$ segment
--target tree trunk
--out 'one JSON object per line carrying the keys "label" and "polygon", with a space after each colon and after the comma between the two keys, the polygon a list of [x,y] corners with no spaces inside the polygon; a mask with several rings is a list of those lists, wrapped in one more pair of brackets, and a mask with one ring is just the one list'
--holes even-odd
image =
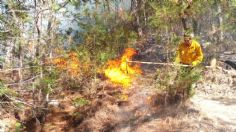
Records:
{"label": "tree trunk", "polygon": [[221,41],[221,43],[224,39],[223,24],[222,10],[221,3],[220,1],[217,1],[217,10],[218,14],[219,28],[219,41]]}
{"label": "tree trunk", "polygon": [[184,13],[182,16],[181,14],[181,20],[183,27],[184,30],[187,30],[188,29],[187,22],[187,17]]}
{"label": "tree trunk", "polygon": [[199,24],[197,20],[198,19],[192,18],[192,23],[193,31],[194,35],[199,35]]}
{"label": "tree trunk", "polygon": [[18,71],[19,75],[19,88],[22,88],[23,75],[22,71],[23,71],[22,67],[23,69],[23,61],[22,48],[20,44],[19,51],[19,61],[20,65],[19,68],[19,73]]}
{"label": "tree trunk", "polygon": [[6,43],[7,43],[6,48],[6,53],[5,62],[5,66],[3,67],[10,67],[12,63],[11,64],[12,60],[12,53],[14,45],[14,42],[13,42],[9,40],[7,40]]}
{"label": "tree trunk", "polygon": [[[182,22],[183,28],[185,31],[190,29],[190,25],[188,25],[192,22],[190,22],[191,18],[191,12],[190,14],[191,11],[192,1],[188,1],[188,6],[184,8],[182,12],[180,12],[180,17]],[[180,5],[184,4],[184,1],[180,1]]]}

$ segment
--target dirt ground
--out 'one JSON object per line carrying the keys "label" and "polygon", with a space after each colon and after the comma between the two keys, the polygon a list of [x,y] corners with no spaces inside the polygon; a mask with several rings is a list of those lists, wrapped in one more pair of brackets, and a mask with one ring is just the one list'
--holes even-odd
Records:
{"label": "dirt ground", "polygon": [[197,89],[196,95],[191,99],[195,107],[199,108],[203,116],[207,117],[213,121],[213,125],[216,127],[221,127],[230,131],[236,131],[236,100],[235,96],[236,92],[236,71],[234,70],[230,70],[226,71],[217,69],[219,70],[212,70],[206,71],[204,79],[205,80],[198,84]]}

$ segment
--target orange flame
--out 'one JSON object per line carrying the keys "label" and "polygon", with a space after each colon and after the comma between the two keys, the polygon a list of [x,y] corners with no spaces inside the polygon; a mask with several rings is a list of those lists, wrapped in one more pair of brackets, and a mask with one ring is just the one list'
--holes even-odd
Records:
{"label": "orange flame", "polygon": [[61,57],[53,59],[51,63],[53,64],[60,70],[66,71],[69,75],[74,76],[78,75],[80,70],[80,62],[79,62],[77,54],[74,52],[70,52],[69,55],[68,59],[67,57]]}
{"label": "orange flame", "polygon": [[107,68],[105,70],[105,76],[110,79],[110,81],[114,83],[123,85],[124,86],[130,86],[130,85],[132,81],[132,77],[133,79],[134,75],[141,74],[142,72],[142,71],[139,65],[131,65],[126,62],[130,60],[131,60],[133,56],[137,54],[135,50],[131,48],[127,48],[121,58],[121,59],[112,60],[108,61],[107,66]]}

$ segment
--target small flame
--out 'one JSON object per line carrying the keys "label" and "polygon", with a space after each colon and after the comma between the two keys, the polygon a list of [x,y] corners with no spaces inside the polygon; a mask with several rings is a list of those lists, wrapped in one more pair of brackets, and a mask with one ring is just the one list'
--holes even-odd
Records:
{"label": "small flame", "polygon": [[136,52],[137,51],[132,48],[127,48],[124,53],[120,59],[112,60],[108,61],[107,66],[107,68],[105,70],[105,76],[109,78],[111,82],[118,84],[120,84],[124,86],[129,86],[131,83],[134,76],[134,75],[141,74],[142,72],[140,65],[131,65],[126,62],[131,60],[133,56],[137,54]]}
{"label": "small flame", "polygon": [[69,55],[68,59],[67,57],[61,57],[53,59],[51,63],[53,64],[60,70],[66,71],[69,75],[74,76],[78,75],[80,71],[80,62],[79,62],[77,54],[74,52],[70,52]]}

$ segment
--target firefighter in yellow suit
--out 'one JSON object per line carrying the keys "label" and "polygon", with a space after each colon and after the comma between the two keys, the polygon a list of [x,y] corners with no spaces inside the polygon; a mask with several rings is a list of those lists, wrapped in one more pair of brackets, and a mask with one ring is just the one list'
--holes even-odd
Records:
{"label": "firefighter in yellow suit", "polygon": [[200,64],[203,58],[203,55],[202,50],[200,44],[196,41],[192,39],[191,35],[186,33],[185,35],[184,33],[184,39],[179,45],[179,47],[177,51],[177,55],[175,61],[177,63],[179,63],[193,66],[193,67],[199,64],[199,62]]}
{"label": "firefighter in yellow suit", "polygon": [[196,66],[201,63],[203,59],[203,55],[202,50],[200,45],[197,41],[192,39],[192,37],[189,33],[185,33],[184,36],[184,40],[181,42],[180,43],[178,48],[176,57],[175,62],[178,63],[182,64],[189,65],[189,67],[181,67],[179,71],[178,72],[176,80],[177,92],[177,93],[181,93],[183,95],[183,99],[187,99],[192,96],[194,92],[193,88],[193,84],[198,81],[199,78],[200,80],[200,75],[201,77],[199,70],[194,68]]}

